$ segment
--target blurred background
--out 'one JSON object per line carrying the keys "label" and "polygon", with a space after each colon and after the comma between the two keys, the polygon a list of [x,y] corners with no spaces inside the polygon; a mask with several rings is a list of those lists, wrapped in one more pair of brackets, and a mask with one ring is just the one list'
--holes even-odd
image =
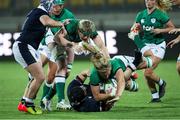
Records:
{"label": "blurred background", "polygon": [[[133,49],[136,48],[133,42],[129,38],[128,40],[127,34],[133,22],[138,11],[145,9],[144,0],[66,0],[65,8],[66,8],[72,11],[78,19],[89,19],[95,22],[97,29],[99,33],[103,39],[112,57],[113,55],[120,54],[133,55]],[[28,12],[32,9],[38,6],[40,0],[0,0],[0,60],[12,59],[12,49],[11,51],[12,44],[19,34],[21,26]],[[169,15],[176,27],[180,27],[180,8],[174,6],[172,10],[168,12]],[[166,55],[165,59],[176,59],[179,53],[180,48],[179,44],[172,49],[167,49]],[[170,36],[165,34],[167,41],[171,40],[177,36],[172,35]]]}

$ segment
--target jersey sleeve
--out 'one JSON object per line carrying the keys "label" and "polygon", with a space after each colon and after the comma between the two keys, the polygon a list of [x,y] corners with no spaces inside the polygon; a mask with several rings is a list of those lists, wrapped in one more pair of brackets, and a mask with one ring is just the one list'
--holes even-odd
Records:
{"label": "jersey sleeve", "polygon": [[135,20],[136,23],[140,23],[141,17],[141,12],[139,12],[136,17]]}
{"label": "jersey sleeve", "polygon": [[162,23],[162,24],[166,24],[170,19],[170,18],[167,14],[166,12],[161,12],[160,17],[162,19],[160,19]]}
{"label": "jersey sleeve", "polygon": [[75,17],[73,13],[67,9],[64,10],[67,12],[68,16],[67,20],[68,19],[75,19]]}
{"label": "jersey sleeve", "polygon": [[112,72],[113,75],[115,75],[118,70],[121,69],[121,65],[119,61],[117,60],[119,59],[114,58],[116,59],[111,60]]}
{"label": "jersey sleeve", "polygon": [[99,78],[97,72],[94,67],[91,71],[90,78],[90,83],[89,81],[90,85],[96,86],[99,85],[99,81],[100,83]]}
{"label": "jersey sleeve", "polygon": [[43,10],[40,9],[37,14],[38,17],[39,15],[39,19],[42,15],[45,15],[49,16],[49,14]]}
{"label": "jersey sleeve", "polygon": [[68,22],[71,22],[65,26],[66,29],[69,35],[70,32],[70,34],[75,32],[77,28],[78,22],[78,20],[72,19]]}

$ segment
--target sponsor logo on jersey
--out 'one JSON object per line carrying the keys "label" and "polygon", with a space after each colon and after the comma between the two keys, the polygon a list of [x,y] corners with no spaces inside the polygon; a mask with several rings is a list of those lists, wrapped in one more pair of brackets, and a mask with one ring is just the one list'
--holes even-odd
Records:
{"label": "sponsor logo on jersey", "polygon": [[154,26],[147,26],[143,25],[143,30],[148,31],[152,31],[150,30],[154,29]]}

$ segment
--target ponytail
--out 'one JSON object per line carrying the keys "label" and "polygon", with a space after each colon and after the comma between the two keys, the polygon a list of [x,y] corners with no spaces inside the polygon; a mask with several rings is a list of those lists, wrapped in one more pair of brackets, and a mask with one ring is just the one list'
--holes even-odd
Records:
{"label": "ponytail", "polygon": [[160,10],[164,11],[168,11],[168,10],[172,9],[172,2],[169,0],[157,0],[157,6]]}

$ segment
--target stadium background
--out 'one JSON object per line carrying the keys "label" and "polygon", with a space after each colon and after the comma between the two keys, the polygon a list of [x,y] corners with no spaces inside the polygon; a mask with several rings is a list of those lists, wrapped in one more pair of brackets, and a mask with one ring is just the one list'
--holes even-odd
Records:
{"label": "stadium background", "polygon": [[[144,9],[144,0],[66,0],[65,7],[71,10],[75,14],[76,18],[80,19],[84,18],[85,19],[89,19],[95,22],[96,26],[105,42],[112,57],[113,55],[120,54],[133,55],[133,50],[135,47],[134,42],[127,38],[127,34],[133,22],[138,11]],[[39,0],[0,0],[0,60],[4,60],[8,59],[12,60],[12,51],[11,49],[13,41],[16,39],[19,31],[27,13],[33,8],[39,5]],[[168,12],[171,18],[176,26],[180,26],[180,18],[179,9],[175,6],[172,11]],[[171,49],[167,49],[166,55],[165,59],[175,59],[178,55],[179,50],[180,46],[178,45]],[[176,36],[171,36],[167,37],[167,34],[165,34],[167,41],[172,39]],[[79,57],[82,58],[82,56]]]}

